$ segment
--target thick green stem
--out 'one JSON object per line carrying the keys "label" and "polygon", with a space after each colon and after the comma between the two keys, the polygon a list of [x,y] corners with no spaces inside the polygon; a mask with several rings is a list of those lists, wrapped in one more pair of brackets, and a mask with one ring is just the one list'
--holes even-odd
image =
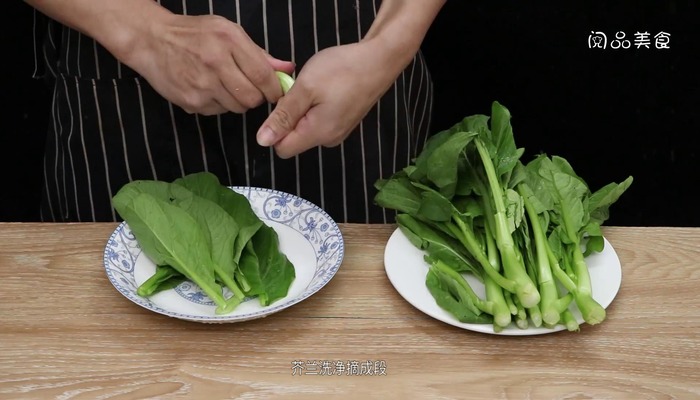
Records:
{"label": "thick green stem", "polygon": [[233,310],[238,303],[227,302],[220,290],[215,290],[214,287],[218,287],[218,285],[213,284],[211,285],[204,285],[200,287],[210,299],[214,301],[217,306],[216,311],[215,309],[216,314],[225,314]]}
{"label": "thick green stem", "polygon": [[506,207],[503,199],[504,195],[494,167],[488,151],[479,138],[474,140],[487,176],[488,184],[491,192],[496,213],[495,216],[495,233],[497,245],[501,254],[502,265],[505,276],[515,281],[516,284],[515,293],[524,307],[531,307],[537,305],[540,301],[540,295],[534,283],[527,274],[522,258],[516,253],[514,240],[511,235],[506,216]]}
{"label": "thick green stem", "polygon": [[251,289],[251,287],[249,283],[239,268],[237,268],[235,273],[234,274],[234,278],[236,282],[240,285],[241,290],[245,293],[249,292]]}
{"label": "thick green stem", "polygon": [[542,326],[543,322],[542,314],[540,309],[538,306],[534,306],[527,309],[527,312],[530,318],[530,319],[535,327],[539,327]]}
{"label": "thick green stem", "polygon": [[[508,326],[511,322],[511,313],[504,297],[503,289],[492,279],[487,274],[484,279],[486,298],[493,303],[493,311],[494,323],[502,327]],[[491,266],[495,271],[500,271],[500,264],[498,254],[494,240],[489,229],[489,225],[487,223],[485,234],[488,259]]]}
{"label": "thick green stem", "polygon": [[513,294],[509,292],[504,292],[504,297],[507,305],[510,311],[510,312],[513,316],[517,314],[517,307],[516,307],[514,302],[513,301]]}
{"label": "thick green stem", "polygon": [[241,301],[245,298],[245,295],[235,282],[233,277],[226,273],[222,267],[216,264],[214,268],[217,278],[227,287],[231,290],[235,298]]}
{"label": "thick green stem", "polygon": [[507,327],[511,322],[511,315],[510,310],[504,299],[503,289],[497,284],[487,275],[484,278],[485,292],[487,300],[492,302],[493,305],[491,314],[494,316],[494,324],[498,325],[502,327]]}
{"label": "thick green stem", "polygon": [[574,298],[572,294],[573,293],[567,293],[567,294],[557,299],[554,303],[554,308],[560,313],[567,309],[568,309]]}
{"label": "thick green stem", "polygon": [[571,245],[573,258],[573,269],[577,278],[577,289],[574,298],[579,309],[586,323],[593,325],[603,322],[606,317],[606,311],[600,304],[593,299],[592,294],[592,290],[589,271],[582,253],[578,244]]}
{"label": "thick green stem", "polygon": [[576,282],[573,281],[560,266],[553,253],[550,248],[548,254],[554,275],[562,284],[569,293],[557,301],[557,308],[560,310],[565,309],[564,304],[569,304],[571,295],[583,317],[585,322],[593,325],[602,322],[606,316],[606,312],[604,308],[592,298],[592,294],[590,277],[585,260],[577,244],[572,244],[570,248],[572,253],[573,265],[572,269],[576,272]]}
{"label": "thick green stem", "polygon": [[539,214],[535,211],[534,207],[528,197],[524,195],[522,185],[518,185],[518,191],[522,196],[532,232],[534,237],[535,249],[535,258],[537,266],[537,273],[539,288],[541,299],[539,306],[543,321],[547,324],[556,325],[560,319],[560,312],[556,309],[555,304],[558,297],[557,290],[553,277],[548,255],[549,244],[540,220]]}
{"label": "thick green stem", "polygon": [[562,319],[567,330],[570,331],[579,331],[580,327],[578,323],[571,312],[572,311],[566,310],[562,313]]}
{"label": "thick green stem", "polygon": [[527,329],[529,325],[528,319],[528,315],[525,308],[520,302],[518,298],[514,298],[514,302],[517,308],[517,312],[515,320],[516,326],[521,329]]}
{"label": "thick green stem", "polygon": [[564,287],[568,291],[571,293],[575,293],[577,289],[576,284],[566,273],[561,267],[552,250],[547,245],[547,256],[549,260],[552,271],[554,275]]}
{"label": "thick green stem", "polygon": [[458,216],[452,219],[454,219],[458,226],[448,222],[445,225],[460,242],[472,255],[479,263],[486,274],[500,286],[505,290],[514,293],[516,289],[516,285],[514,281],[505,277],[498,272],[491,268],[490,263],[473,234],[464,224],[464,223]]}
{"label": "thick green stem", "polygon": [[175,269],[169,266],[157,266],[155,273],[140,285],[137,290],[137,294],[142,297],[148,297],[154,294],[162,283],[175,276],[180,275]]}

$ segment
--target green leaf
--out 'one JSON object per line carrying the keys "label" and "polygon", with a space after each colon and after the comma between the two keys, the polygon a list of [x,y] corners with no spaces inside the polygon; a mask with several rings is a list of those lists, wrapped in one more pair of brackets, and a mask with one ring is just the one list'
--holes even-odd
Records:
{"label": "green leaf", "polygon": [[245,293],[247,296],[252,297],[263,295],[264,297],[265,290],[260,275],[259,262],[252,241],[249,241],[246,245],[241,254],[239,262],[239,270],[246,278],[249,288]]}
{"label": "green leaf", "polygon": [[472,301],[470,297],[461,286],[456,283],[452,278],[434,268],[430,268],[426,276],[426,286],[438,305],[443,309],[455,317],[459,321],[464,323],[487,324],[493,322],[493,318],[490,314],[482,313]]}
{"label": "green leaf", "polygon": [[472,272],[478,279],[482,280],[481,272],[469,258],[458,250],[460,246],[454,239],[433,229],[426,224],[406,214],[399,214],[396,219],[400,229],[415,247],[426,252],[430,256],[439,259],[451,268],[459,272]]}
{"label": "green leaf", "polygon": [[583,183],[588,187],[584,179],[579,176],[574,170],[568,161],[562,157],[554,155],[550,157],[550,159],[554,168],[558,171],[579,179]]}
{"label": "green leaf", "polygon": [[509,227],[509,233],[513,233],[521,224],[523,220],[525,211],[523,199],[518,192],[512,189],[506,189],[504,193],[505,197],[506,216]]}
{"label": "green leaf", "polygon": [[[206,244],[210,248],[212,260],[215,264],[215,272],[218,280],[222,282],[231,289],[239,300],[243,300],[243,294],[233,280],[237,264],[234,254],[234,245],[239,232],[239,226],[232,216],[217,204],[206,198],[196,195],[183,185],[158,181],[136,181],[126,184],[120,191],[122,200],[132,198],[140,193],[149,194],[160,200],[176,206],[188,212],[203,230]],[[217,189],[208,185],[195,185],[208,177],[205,174],[196,174],[198,178],[187,177],[178,181],[186,180],[191,183],[189,186],[210,197],[215,197]],[[218,182],[215,177],[213,182]]]}
{"label": "green leaf", "polygon": [[603,224],[609,217],[609,207],[617,201],[620,197],[631,185],[634,179],[630,176],[621,183],[611,183],[592,193],[589,199],[588,206],[591,219],[596,221],[600,224]]}
{"label": "green leaf", "polygon": [[458,160],[457,174],[458,173],[456,186],[455,189],[454,197],[463,196],[467,196],[471,195],[476,192],[477,186],[476,178],[475,174],[471,171],[471,167],[465,157]]}
{"label": "green leaf", "polygon": [[476,135],[476,132],[455,132],[443,143],[432,152],[426,163],[427,177],[439,190],[447,199],[451,198],[455,195],[458,180],[459,160],[465,148]]}
{"label": "green leaf", "polygon": [[220,184],[218,178],[213,174],[206,172],[201,172],[188,175],[182,178],[175,180],[173,183],[186,188],[197,195],[215,203],[231,216],[238,226],[238,231],[233,252],[233,259],[235,263],[238,263],[242,251],[246,244],[263,224],[262,222],[252,209],[249,201],[245,196],[230,189]]}
{"label": "green leaf", "polygon": [[458,125],[459,128],[456,127],[452,129],[457,129],[468,132],[474,132],[478,133],[489,132],[488,122],[490,117],[486,115],[480,114],[476,114],[464,118]]}
{"label": "green leaf", "polygon": [[526,172],[522,187],[525,195],[536,213],[540,214],[546,211],[552,210],[554,206],[554,201],[546,183],[539,174],[539,171],[542,163],[546,158],[546,156],[540,155],[526,165],[524,169]]}
{"label": "green leaf", "polygon": [[191,215],[179,207],[158,199],[148,193],[140,193],[133,196],[120,197],[126,192],[119,191],[114,199],[114,204],[121,217],[127,222],[143,251],[156,265],[169,265],[185,276],[200,287],[218,306],[218,312],[225,312],[226,306],[220,287],[215,281],[214,262],[211,256],[211,249],[207,242],[207,235]]}
{"label": "green leaf", "polygon": [[421,195],[419,190],[415,188],[407,177],[403,176],[391,179],[383,184],[381,188],[374,197],[374,202],[378,205],[382,207],[395,210],[413,215],[417,213],[421,204]]}
{"label": "green leaf", "polygon": [[404,169],[404,171],[412,181],[422,181],[427,176],[428,170],[427,163],[428,165],[428,160],[434,151],[450,138],[453,132],[453,128],[440,132],[430,137],[426,142],[421,152],[414,162],[414,165]]}
{"label": "green leaf", "polygon": [[512,127],[510,122],[511,116],[509,110],[498,102],[493,102],[491,112],[491,144],[495,149],[495,153],[492,157],[493,162],[497,175],[501,177],[512,171],[525,150],[523,149],[518,149],[515,144]]}
{"label": "green leaf", "polygon": [[239,226],[233,218],[217,204],[207,199],[197,196],[193,196],[182,200],[175,199],[174,204],[188,212],[209,236],[212,259],[216,265],[217,278],[233,291],[240,301],[245,297],[233,280],[238,263],[234,256],[235,245],[239,231]]}
{"label": "green leaf", "polygon": [[452,198],[452,203],[457,211],[461,216],[473,218],[484,216],[484,209],[482,204],[479,200],[472,196],[461,196]]}
{"label": "green leaf", "polygon": [[568,243],[578,243],[580,239],[579,233],[586,225],[588,221],[588,211],[584,205],[584,198],[588,191],[587,185],[574,174],[570,174],[570,171],[560,169],[560,165],[554,163],[546,159],[541,159],[539,174],[543,179],[543,183],[547,188],[554,202],[553,217],[558,218],[554,221],[560,224],[566,235],[561,238],[568,239]]}
{"label": "green leaf", "polygon": [[585,243],[585,249],[583,253],[585,257],[593,253],[599,253],[603,251],[604,247],[604,239],[602,235],[592,236],[588,237]]}
{"label": "green leaf", "polygon": [[484,129],[488,130],[487,122],[489,116],[481,115],[471,115],[447,129],[437,133],[429,138],[420,154],[414,161],[414,165],[404,168],[411,180],[416,181],[423,181],[426,177],[428,173],[428,161],[432,156],[435,150],[441,147],[444,143],[452,138],[455,133],[462,132],[479,132]]}
{"label": "green leaf", "polygon": [[[291,285],[295,278],[295,270],[293,265],[279,249],[279,240],[276,231],[267,225],[263,224],[253,237],[248,245],[250,252],[248,256],[244,256],[240,266],[251,287],[251,294],[257,294],[261,305],[267,306],[286,296]],[[253,254],[254,260],[246,259]]]}
{"label": "green leaf", "polygon": [[436,191],[426,191],[422,193],[422,200],[418,212],[419,215],[431,221],[442,222],[450,221],[454,211],[454,206],[449,200]]}
{"label": "green leaf", "polygon": [[172,267],[165,265],[158,265],[156,268],[156,272],[139,286],[137,290],[137,295],[144,297],[148,297],[158,292],[176,287],[178,285],[186,279],[185,277]]}

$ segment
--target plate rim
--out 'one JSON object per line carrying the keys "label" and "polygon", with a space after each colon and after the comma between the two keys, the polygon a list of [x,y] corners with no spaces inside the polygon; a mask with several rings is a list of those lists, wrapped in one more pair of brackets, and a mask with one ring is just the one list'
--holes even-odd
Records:
{"label": "plate rim", "polygon": [[[289,308],[305,300],[318,292],[328,284],[337,273],[344,259],[345,253],[345,239],[337,222],[323,209],[314,203],[300,196],[276,189],[253,186],[235,186],[225,186],[249,198],[248,194],[256,192],[289,196],[310,206],[317,212],[326,218],[330,226],[329,231],[335,232],[338,239],[337,260],[327,268],[327,272],[321,280],[308,291],[308,285],[297,297],[291,298],[287,301],[276,305],[265,307],[254,312],[244,314],[203,316],[188,314],[163,308],[142,297],[120,284],[108,262],[110,246],[109,245],[128,225],[126,221],[121,221],[108,238],[103,251],[103,267],[110,283],[116,290],[133,303],[152,312],[174,318],[189,321],[207,323],[229,323],[242,322],[262,318]],[[261,220],[275,222],[289,227],[289,225],[258,215]],[[143,253],[139,253],[134,262],[134,269],[137,259]],[[133,277],[134,270],[129,274]]]}
{"label": "plate rim", "polygon": [[[502,336],[534,336],[559,332],[566,330],[565,326],[560,323],[553,328],[535,327],[524,329],[520,329],[512,325],[504,329],[500,332],[495,332],[491,324],[480,324],[464,323],[459,321],[448,313],[447,318],[441,318],[426,310],[424,306],[416,301],[412,298],[407,298],[397,285],[393,279],[390,271],[389,254],[388,249],[392,240],[396,240],[395,236],[402,235],[409,244],[408,239],[398,226],[390,236],[385,247],[384,256],[384,260],[385,273],[397,293],[408,303],[417,310],[430,317],[436,320],[454,327],[478,333]],[[605,251],[610,251],[615,258],[617,270],[616,276],[619,275],[619,279],[616,284],[610,300],[607,304],[600,304],[604,309],[608,308],[619,292],[622,281],[622,266],[616,251],[610,242],[603,236],[605,247]],[[584,324],[583,320],[579,317],[579,324]],[[413,248],[418,251],[425,253],[414,246]],[[440,307],[436,303],[432,306]],[[428,265],[426,263],[426,275]]]}

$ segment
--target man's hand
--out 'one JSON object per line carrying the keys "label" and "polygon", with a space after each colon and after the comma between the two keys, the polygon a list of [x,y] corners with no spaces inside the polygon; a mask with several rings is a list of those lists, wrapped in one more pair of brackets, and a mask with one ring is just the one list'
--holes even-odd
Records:
{"label": "man's hand", "polygon": [[265,146],[274,146],[279,157],[288,158],[318,145],[331,146],[339,145],[352,131],[371,108],[394,82],[395,76],[382,69],[381,58],[374,56],[372,45],[357,43],[325,49],[316,54],[306,63],[289,92],[279,100],[274,110],[258,132],[258,144]]}
{"label": "man's hand", "polygon": [[291,74],[294,70],[293,63],[273,58],[253,42],[239,25],[222,17],[210,15],[202,16],[186,16],[174,14],[151,0],[24,0],[29,4],[48,16],[95,39],[119,60],[144,77],[162,96],[191,113],[216,114],[231,111],[240,113],[259,105],[265,100],[275,103],[283,93],[274,71],[278,70]]}
{"label": "man's hand", "polygon": [[241,113],[258,106],[266,100],[274,104],[283,94],[275,69],[292,74],[294,67],[293,63],[275,59],[254,43],[240,26],[222,17],[216,16],[184,16],[171,14],[160,23],[153,26],[150,34],[125,61],[138,72],[162,95],[188,112],[209,115],[229,111]]}
{"label": "man's hand", "polygon": [[257,132],[257,142],[263,146],[274,146],[277,154],[282,158],[289,158],[316,146],[335,146],[341,143],[361,121],[368,112],[391,86],[404,68],[409,64],[417,52],[426,32],[446,0],[383,0],[376,19],[363,39],[358,43],[327,48],[314,55],[303,67],[290,91],[278,101],[276,107]]}

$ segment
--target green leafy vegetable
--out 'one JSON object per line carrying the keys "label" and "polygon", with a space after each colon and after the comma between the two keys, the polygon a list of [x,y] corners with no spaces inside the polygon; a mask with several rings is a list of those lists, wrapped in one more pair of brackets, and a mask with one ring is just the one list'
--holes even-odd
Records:
{"label": "green leafy vegetable", "polygon": [[278,238],[274,230],[264,224],[257,232],[252,241],[248,243],[247,250],[244,254],[240,265],[251,286],[251,293],[258,295],[261,305],[266,306],[278,299],[285,297],[291,284],[295,277],[294,267],[284,254],[276,250],[279,246]]}
{"label": "green leafy vegetable", "polygon": [[[231,217],[220,217],[227,221],[229,225],[237,224],[237,230],[234,243],[231,248],[233,255],[231,261],[235,266],[239,263],[242,252],[246,245],[260,228],[263,224],[252,209],[246,197],[221,185],[217,177],[211,173],[202,172],[188,175],[182,178],[176,179],[173,183],[188,189],[196,195],[215,203]],[[233,273],[235,279],[245,292],[250,290],[250,285],[241,269],[234,268]],[[230,247],[226,247],[227,253]],[[236,222],[228,221],[230,219]]]}
{"label": "green leafy vegetable", "polygon": [[[412,164],[388,178],[375,181],[377,192],[374,200],[377,205],[397,211],[396,222],[411,243],[424,252],[428,266],[426,285],[438,304],[461,321],[492,323],[497,332],[513,323],[522,329],[532,326],[554,326],[562,322],[570,331],[579,329],[570,309],[576,305],[589,325],[605,320],[605,311],[594,299],[585,257],[592,252],[602,251],[604,243],[601,226],[609,217],[609,208],[631,186],[632,176],[619,184],[612,183],[593,193],[563,157],[539,155],[525,165],[521,160],[525,149],[517,147],[514,138],[510,112],[498,102],[493,102],[490,116],[478,114],[467,117],[448,129],[432,136]],[[471,274],[484,284],[485,299],[478,298],[463,275]]]}
{"label": "green leafy vegetable", "polygon": [[137,292],[138,295],[144,297],[148,297],[158,292],[176,287],[181,283],[187,279],[175,269],[166,265],[161,266],[156,266],[156,272],[146,281],[138,287]]}
{"label": "green leafy vegetable", "polygon": [[176,179],[173,183],[184,187],[188,189],[197,196],[202,197],[215,203],[228,213],[238,226],[238,232],[235,243],[234,250],[234,261],[237,262],[246,244],[263,224],[254,212],[247,198],[241,194],[221,185],[217,177],[210,173],[202,172],[188,175],[182,178]]}
{"label": "green leafy vegetable", "polygon": [[223,296],[221,287],[217,283],[215,277],[215,267],[207,241],[207,236],[191,215],[181,208],[158,199],[147,193],[141,193],[124,200],[118,192],[115,198],[115,206],[122,217],[127,220],[130,228],[142,247],[142,251],[157,265],[169,265],[195,283],[217,304],[217,313],[226,313],[232,311],[236,304],[227,303]]}
{"label": "green leafy vegetable", "polygon": [[461,285],[449,275],[437,268],[430,267],[426,277],[426,286],[436,301],[438,305],[452,314],[461,322],[468,323],[491,323],[493,319],[490,314],[483,312],[476,307],[473,302],[474,295],[468,292],[472,289],[468,286]]}
{"label": "green leafy vegetable", "polygon": [[234,274],[237,267],[233,255],[234,243],[238,234],[239,228],[235,220],[220,207],[206,198],[197,196],[184,186],[155,181],[134,181],[124,186],[120,192],[120,198],[130,197],[140,193],[148,193],[163,201],[168,202],[181,208],[191,215],[202,228],[214,262],[215,273],[218,281],[222,283],[231,290],[239,302],[246,298],[243,292],[234,281]]}
{"label": "green leafy vegetable", "polygon": [[[157,266],[156,273],[139,287],[137,293],[142,296],[148,296],[172,288],[186,279],[198,285],[217,305],[216,313],[222,314],[230,312],[247,297],[258,296],[262,305],[266,306],[285,296],[295,277],[294,267],[280,250],[276,232],[261,221],[253,211],[246,197],[220,184],[216,175],[204,172],[185,176],[170,183],[152,180],[137,180],[124,185],[113,199],[113,205],[123,219],[128,223],[144,252]],[[252,288],[239,264],[246,248],[256,249],[256,256],[264,263],[257,267],[265,273],[255,275],[256,287]],[[228,288],[232,294],[231,298],[225,299],[222,286]]]}

